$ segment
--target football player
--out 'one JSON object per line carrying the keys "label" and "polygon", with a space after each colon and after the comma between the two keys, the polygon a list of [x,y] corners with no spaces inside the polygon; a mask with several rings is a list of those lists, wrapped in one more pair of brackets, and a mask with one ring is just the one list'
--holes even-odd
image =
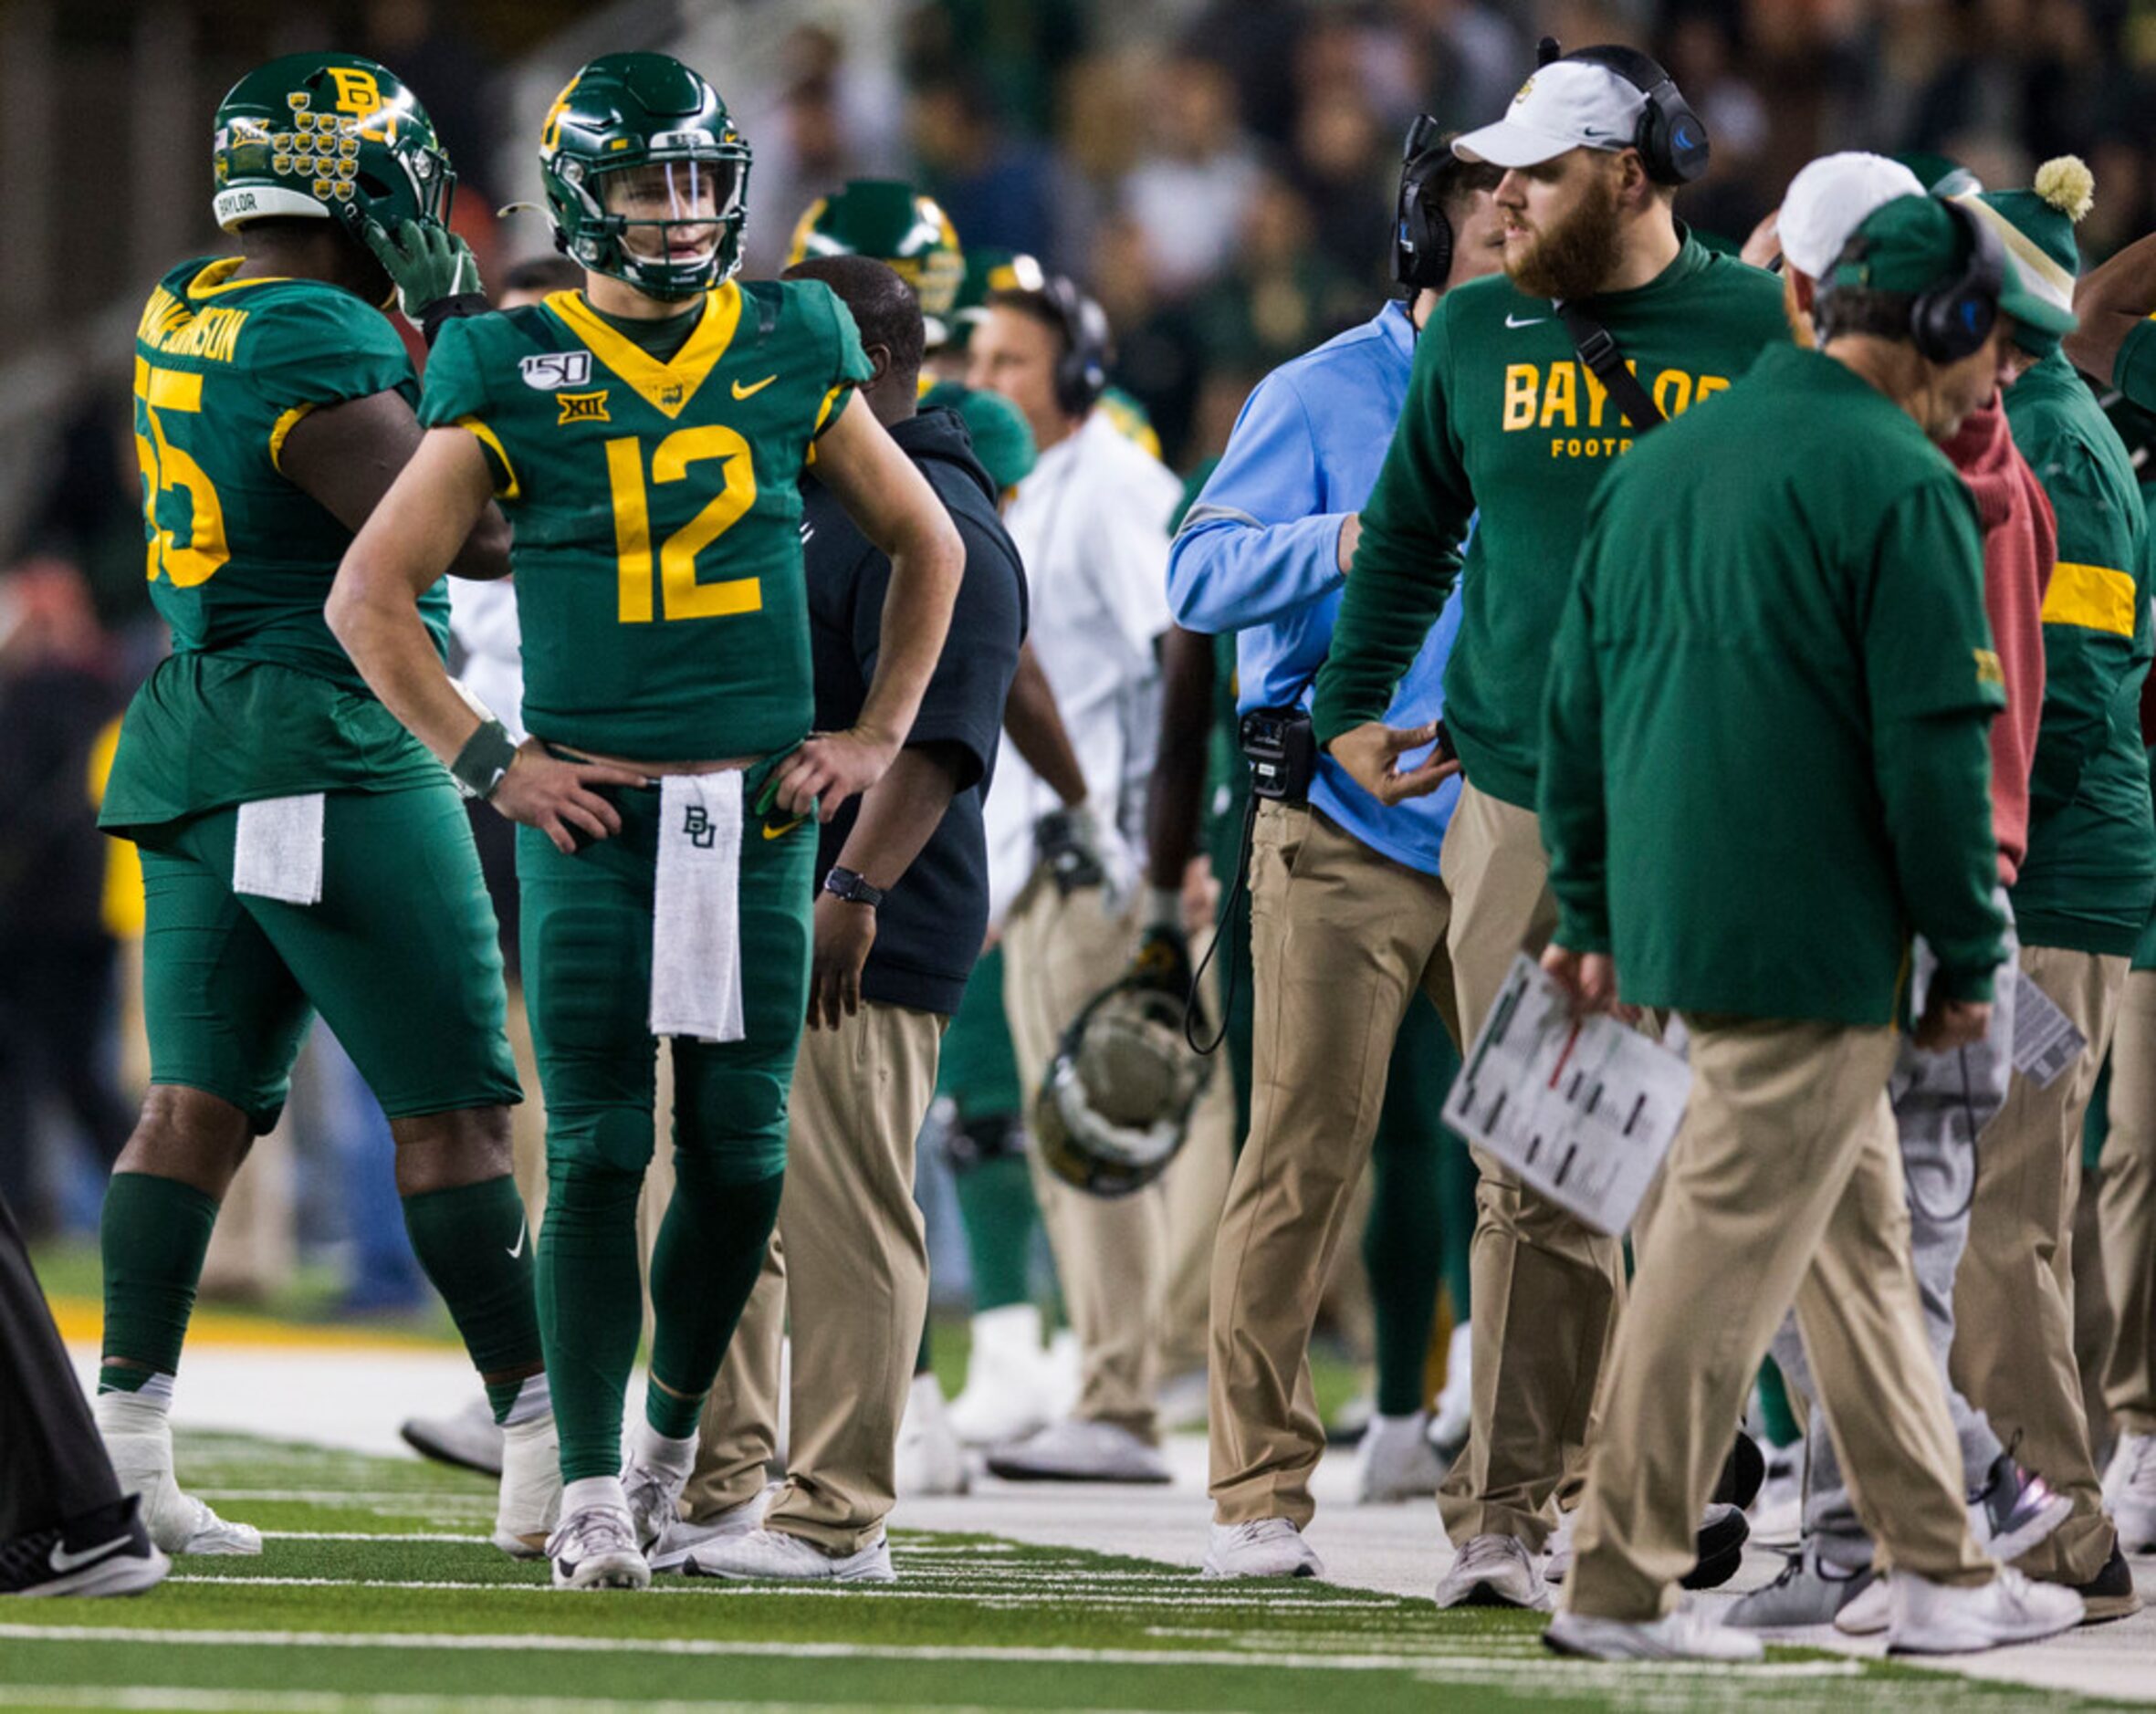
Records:
{"label": "football player", "polygon": [[[383,310],[394,294],[368,234],[393,257],[445,260],[404,302],[414,315],[476,277],[445,225],[455,178],[424,109],[386,68],[350,55],[303,55],[277,59],[239,81],[216,112],[215,214],[242,254],[181,262],[152,292],[136,334],[133,412],[145,496],[150,590],[174,643],[127,712],[99,820],[140,846],[147,899],[144,980],[152,1087],[110,1185],[102,1214],[105,1316],[97,1418],[125,1489],[139,1493],[152,1539],[167,1552],[258,1553],[257,1531],[223,1520],[176,1487],[168,1411],[182,1345],[217,1207],[253,1141],[277,1123],[298,1046],[318,1009],[367,1079],[396,1135],[396,1179],[417,1257],[450,1306],[508,1438],[495,1541],[515,1554],[539,1552],[558,1499],[553,1420],[542,1364],[524,1209],[510,1175],[508,1106],[522,1098],[504,1034],[504,988],[494,920],[461,804],[439,766],[373,697],[324,622],[323,605],[343,550],[421,438],[413,364]],[[443,542],[436,571],[497,578],[508,570],[506,528],[495,510],[478,507]],[[440,663],[448,602],[431,577],[412,616],[421,647]]]}
{"label": "football player", "polygon": [[[518,822],[525,990],[548,1110],[549,1199],[539,1267],[541,1320],[561,1425],[562,1525],[549,1542],[557,1587],[644,1586],[646,1548],[673,1517],[695,1454],[696,1418],[768,1246],[783,1178],[789,1084],[807,1004],[816,836],[797,830],[879,779],[904,741],[941,647],[963,559],[959,541],[934,492],[850,391],[872,372],[849,314],[821,282],[735,282],[750,154],[716,89],[670,57],[632,52],[598,58],[577,75],[545,116],[539,158],[558,244],[586,268],[586,286],[528,309],[452,321],[434,346],[421,417],[431,432],[346,560],[329,606],[330,622],[387,705],[468,786]],[[811,737],[811,682],[796,480],[808,463],[894,566],[874,683],[853,728]],[[492,500],[511,520],[526,676],[523,745],[461,698],[428,643],[417,600]],[[651,1264],[655,1323],[644,1412],[623,1463],[621,1416],[641,1317],[634,1210],[652,1146],[655,1037],[673,1037],[676,1185]]]}

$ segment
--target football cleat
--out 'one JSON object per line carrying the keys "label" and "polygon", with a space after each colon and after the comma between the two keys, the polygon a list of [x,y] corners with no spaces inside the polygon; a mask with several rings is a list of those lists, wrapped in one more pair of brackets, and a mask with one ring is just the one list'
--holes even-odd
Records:
{"label": "football cleat", "polygon": [[556,1589],[643,1589],[649,1585],[651,1570],[638,1545],[628,1511],[607,1506],[589,1506],[566,1518],[545,1545],[552,1565],[552,1583]]}
{"label": "football cleat", "polygon": [[0,1543],[0,1594],[25,1597],[128,1595],[141,1593],[158,1584],[170,1571],[170,1560],[152,1542],[140,1516],[140,1497],[130,1494],[116,1503]]}
{"label": "football cleat", "polygon": [[631,1432],[621,1480],[640,1549],[648,1552],[667,1529],[679,1519],[679,1500],[694,1467],[696,1441],[694,1436],[670,1441],[640,1420]]}
{"label": "football cleat", "polygon": [[141,1496],[140,1516],[153,1545],[166,1554],[256,1555],[262,1552],[262,1537],[255,1526],[223,1520],[205,1503],[182,1491],[175,1478],[170,1422],[165,1411],[125,1393],[109,1393],[98,1395],[93,1408],[122,1493]]}
{"label": "football cleat", "polygon": [[895,1490],[899,1497],[916,1498],[964,1495],[971,1484],[965,1449],[952,1427],[939,1385],[932,1373],[915,1375],[895,1447]]}
{"label": "football cleat", "polygon": [[415,1417],[405,1420],[399,1428],[400,1437],[416,1452],[432,1460],[493,1477],[500,1477],[503,1466],[503,1430],[495,1419],[492,1407],[484,1397],[478,1397],[455,1415],[437,1417]]}
{"label": "football cleat", "polygon": [[1357,1447],[1355,1463],[1356,1498],[1359,1503],[1390,1503],[1433,1497],[1447,1472],[1447,1464],[1430,1442],[1429,1413],[1418,1412],[1404,1416],[1375,1416]]}
{"label": "football cleat", "polygon": [[1041,1321],[1037,1306],[1020,1302],[976,1314],[971,1320],[971,1343],[965,1385],[948,1406],[947,1421],[963,1444],[976,1447],[995,1446],[1036,1433],[1051,1420],[1046,1358],[1041,1348]]}

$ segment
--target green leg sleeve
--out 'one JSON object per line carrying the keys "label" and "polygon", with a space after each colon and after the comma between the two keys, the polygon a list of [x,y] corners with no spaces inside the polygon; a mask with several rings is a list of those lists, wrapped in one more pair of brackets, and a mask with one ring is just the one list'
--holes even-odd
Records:
{"label": "green leg sleeve", "polygon": [[1758,1378],[1764,1424],[1769,1442],[1777,1449],[1796,1444],[1801,1436],[1801,1427],[1792,1408],[1784,1375],[1776,1364],[1770,1358],[1764,1362]]}
{"label": "green leg sleeve", "polygon": [[642,1292],[634,1218],[644,1174],[559,1157],[549,1162],[549,1194],[540,1238],[538,1298],[542,1338],[560,1439],[563,1480],[619,1475],[623,1395],[642,1331]]}
{"label": "green leg sleeve", "polygon": [[955,1184],[971,1264],[976,1313],[1029,1301],[1032,1234],[1039,1217],[1026,1160],[1013,1155],[1000,1155],[982,1160],[955,1176]]}
{"label": "green leg sleeve", "polygon": [[533,1283],[534,1265],[526,1212],[511,1176],[403,1197],[405,1224],[420,1264],[445,1302],[486,1387],[497,1422],[504,1419],[516,1402],[523,1379],[541,1368],[542,1355]]}
{"label": "green leg sleeve", "polygon": [[1450,1070],[1436,1056],[1431,1038],[1446,1040],[1433,1007],[1418,995],[1410,1004],[1397,1040],[1373,1151],[1374,1192],[1362,1249],[1371,1288],[1376,1340],[1377,1410],[1387,1416],[1408,1416],[1427,1405],[1425,1372],[1441,1271],[1441,1251],[1430,1238],[1440,1229],[1440,1162],[1444,1141],[1437,1120]]}
{"label": "green leg sleeve", "polygon": [[1240,786],[1227,811],[1210,819],[1205,836],[1220,894],[1220,948],[1216,957],[1226,1017],[1225,1051],[1236,1104],[1233,1146],[1238,1156],[1248,1135],[1251,1117],[1255,998],[1251,947],[1250,902],[1246,885],[1239,898],[1237,884],[1241,874],[1242,838],[1247,802],[1247,779],[1238,759],[1230,775]]}
{"label": "green leg sleeve", "polygon": [[138,1392],[153,1376],[175,1374],[218,1205],[216,1198],[177,1180],[131,1171],[111,1177],[101,1214],[100,1241],[103,1267],[104,1322],[99,1391]]}
{"label": "green leg sleeve", "polygon": [[651,1281],[656,1321],[645,1418],[655,1432],[675,1439],[696,1434],[700,1411],[761,1268],[776,1219],[784,1181],[783,1172],[752,1182],[729,1182],[703,1157],[683,1150],[676,1152],[676,1186],[654,1248]]}
{"label": "green leg sleeve", "polygon": [[1442,1254],[1441,1271],[1455,1324],[1471,1319],[1471,1249],[1476,1222],[1476,1198],[1480,1172],[1463,1138],[1449,1128],[1443,1130],[1439,1162],[1439,1230]]}

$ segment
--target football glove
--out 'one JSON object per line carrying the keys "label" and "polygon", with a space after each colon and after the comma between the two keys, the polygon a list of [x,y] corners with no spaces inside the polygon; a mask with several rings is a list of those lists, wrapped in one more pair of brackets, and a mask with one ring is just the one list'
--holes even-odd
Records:
{"label": "football glove", "polygon": [[1090,804],[1084,803],[1053,810],[1039,818],[1034,829],[1037,860],[1048,868],[1061,895],[1064,897],[1087,887],[1103,887],[1111,910],[1119,904],[1125,891],[1122,869]]}
{"label": "football glove", "polygon": [[448,308],[455,299],[479,298],[484,308],[483,288],[476,258],[467,243],[439,223],[405,220],[393,234],[376,222],[369,222],[362,231],[365,242],[397,289],[401,308],[413,323],[426,329],[431,314],[437,327],[443,312],[463,313]]}

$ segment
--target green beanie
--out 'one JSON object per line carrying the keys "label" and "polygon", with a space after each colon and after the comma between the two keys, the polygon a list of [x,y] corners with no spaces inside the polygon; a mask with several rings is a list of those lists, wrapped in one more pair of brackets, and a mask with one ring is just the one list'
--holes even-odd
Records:
{"label": "green beanie", "polygon": [[[2038,169],[2030,190],[1986,192],[1956,199],[1989,221],[2004,244],[2009,257],[2025,286],[2070,315],[2080,259],[2073,228],[2088,213],[2093,202],[2093,176],[2079,158],[2067,155],[2046,162]],[[2042,358],[2059,349],[2060,336],[2016,319],[2016,343]]]}
{"label": "green beanie", "polygon": [[1032,469],[1037,459],[1034,438],[1026,419],[1014,404],[999,393],[946,381],[931,388],[918,402],[922,409],[943,407],[954,411],[967,424],[976,455],[1000,494],[1017,486]]}

